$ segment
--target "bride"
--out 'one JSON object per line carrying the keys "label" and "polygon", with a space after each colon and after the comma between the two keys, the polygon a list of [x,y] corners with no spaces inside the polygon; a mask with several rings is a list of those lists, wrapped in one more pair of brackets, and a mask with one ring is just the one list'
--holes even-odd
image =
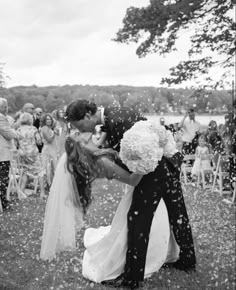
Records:
{"label": "bride", "polygon": [[[127,246],[127,215],[132,199],[133,186],[137,186],[143,175],[128,172],[116,164],[117,153],[110,149],[99,149],[92,143],[91,134],[87,133],[80,134],[78,133],[72,137],[68,137],[65,143],[65,147],[66,151],[59,160],[51,187],[46,207],[42,240],[40,258],[44,260],[50,260],[54,258],[57,253],[67,250],[76,250],[76,228],[83,228],[83,217],[92,201],[91,190],[91,184],[94,179],[99,178],[115,179],[127,184],[125,193],[117,209],[116,213],[110,226],[103,226],[97,229],[88,228],[85,232],[84,239],[85,250],[83,260],[82,269],[82,273],[84,277],[95,282],[99,282],[115,278],[120,275],[123,271],[125,263]],[[165,262],[172,262],[176,261],[179,255],[179,249],[170,228],[167,211],[164,202],[161,201],[156,211],[152,222],[145,268],[145,277],[150,276],[154,272],[158,271]]]}

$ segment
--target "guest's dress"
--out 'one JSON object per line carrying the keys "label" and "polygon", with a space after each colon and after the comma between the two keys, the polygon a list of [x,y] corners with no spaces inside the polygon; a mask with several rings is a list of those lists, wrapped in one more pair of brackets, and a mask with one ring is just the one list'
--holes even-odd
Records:
{"label": "guest's dress", "polygon": [[35,133],[37,133],[37,129],[32,125],[21,125],[17,130],[17,132],[19,136],[19,148],[18,150],[20,157],[21,164],[23,168],[24,173],[38,174],[42,169],[41,165],[40,160],[39,152],[37,147],[35,137]]}
{"label": "guest's dress", "polygon": [[209,150],[207,146],[201,147],[199,146],[196,148],[195,159],[192,169],[191,174],[193,175],[197,175],[199,174],[201,170],[210,170],[212,169],[212,165],[210,161],[210,159],[203,159],[206,157],[203,157],[209,154]]}
{"label": "guest's dress", "polygon": [[65,151],[65,140],[68,132],[67,128],[67,124],[64,122],[57,120],[56,123],[56,130],[58,131],[58,135],[56,135],[55,140],[56,138],[57,153],[57,157],[60,158],[60,157]]}
{"label": "guest's dress", "polygon": [[43,141],[44,147],[43,145],[42,154],[43,165],[47,173],[47,180],[49,185],[51,184],[55,170],[57,163],[58,158],[57,155],[57,150],[56,135],[53,129],[46,125],[41,128],[41,134]]}

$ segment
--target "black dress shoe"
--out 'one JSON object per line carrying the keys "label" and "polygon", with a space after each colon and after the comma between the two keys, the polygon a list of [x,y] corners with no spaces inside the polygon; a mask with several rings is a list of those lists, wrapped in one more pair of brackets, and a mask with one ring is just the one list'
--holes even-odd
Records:
{"label": "black dress shoe", "polygon": [[117,288],[122,287],[122,283],[124,282],[124,276],[122,273],[121,275],[114,279],[109,280],[105,280],[100,283],[103,285],[109,286]]}
{"label": "black dress shoe", "polygon": [[131,289],[135,289],[139,288],[139,282],[134,280],[127,281],[124,277],[124,276],[122,273],[121,275],[114,279],[110,280],[106,280],[101,282],[102,285],[108,286],[116,288],[122,288],[120,287]]}
{"label": "black dress shoe", "polygon": [[173,263],[167,263],[163,264],[162,269],[176,269],[187,272],[196,271],[196,267],[195,264],[190,264],[184,263],[179,260]]}

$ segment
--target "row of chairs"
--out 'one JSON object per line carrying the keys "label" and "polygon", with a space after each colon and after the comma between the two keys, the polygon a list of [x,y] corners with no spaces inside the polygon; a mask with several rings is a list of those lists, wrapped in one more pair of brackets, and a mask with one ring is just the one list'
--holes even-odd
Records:
{"label": "row of chairs", "polygon": [[[217,159],[215,158],[216,156],[212,154],[209,154],[203,157],[206,159],[207,158],[213,165],[211,169],[204,169],[200,170],[197,179],[197,187],[199,187],[201,181],[203,189],[210,189],[212,193],[216,190],[217,184],[219,189],[220,195],[227,194],[233,192],[229,189],[225,191],[223,184],[225,179],[229,177],[229,161],[230,155],[219,155]],[[191,179],[188,178],[190,174],[191,176],[192,166],[195,159],[195,155],[184,155],[184,161],[181,167],[181,175],[184,186],[192,183]],[[230,202],[232,205],[235,201],[236,195],[236,186],[234,186],[233,194],[232,198]],[[211,178],[212,182],[206,182],[206,178],[207,174]]]}
{"label": "row of chairs", "polygon": [[[20,187],[22,180],[23,172],[24,170],[20,161],[20,158],[17,150],[12,150],[12,158],[10,167],[9,178],[9,182],[7,190],[7,200],[11,200],[11,194],[16,193],[19,200],[20,200],[27,197],[25,193],[21,191]],[[40,159],[39,157],[40,162],[39,164],[35,164],[39,169],[37,174],[33,174],[35,173],[29,171],[25,172],[27,175],[32,181],[32,194],[36,194],[37,192],[40,180],[43,176],[46,176],[47,180],[48,184],[49,183],[49,179],[51,180],[52,178],[51,173],[52,175],[51,165],[52,167],[52,162],[51,160],[47,160],[48,166],[45,167],[43,164],[42,156],[40,152],[39,154]],[[0,201],[0,212],[2,211],[2,207],[1,200]],[[40,192],[40,197],[44,197],[44,193]]]}

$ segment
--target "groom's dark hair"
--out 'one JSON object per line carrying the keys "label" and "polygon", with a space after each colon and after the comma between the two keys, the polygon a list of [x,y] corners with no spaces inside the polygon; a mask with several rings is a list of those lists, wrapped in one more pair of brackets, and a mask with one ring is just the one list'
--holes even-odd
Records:
{"label": "groom's dark hair", "polygon": [[84,118],[86,113],[90,112],[93,116],[97,111],[97,105],[93,102],[87,100],[81,99],[80,99],[70,103],[67,107],[65,114],[65,118],[68,122],[73,121],[78,121]]}

